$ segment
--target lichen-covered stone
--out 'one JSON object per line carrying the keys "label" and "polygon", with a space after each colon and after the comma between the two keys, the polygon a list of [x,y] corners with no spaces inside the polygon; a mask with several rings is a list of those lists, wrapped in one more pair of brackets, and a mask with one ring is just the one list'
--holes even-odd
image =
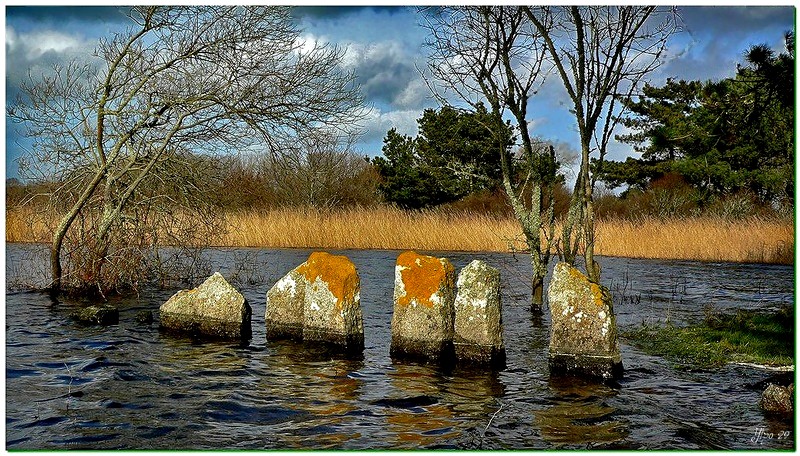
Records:
{"label": "lichen-covered stone", "polygon": [[251,334],[251,318],[252,310],[243,296],[224,279],[222,275],[216,272],[198,287],[190,290],[181,290],[174,295],[160,307],[160,325],[167,329],[191,333],[196,335],[219,339],[249,339]]}
{"label": "lichen-covered stone", "polygon": [[448,362],[453,360],[454,289],[455,281],[454,267],[447,259],[421,255],[408,250],[399,255],[395,268],[394,309],[392,320],[392,336],[390,352],[392,357],[409,357]]}
{"label": "lichen-covered stone", "polygon": [[70,317],[82,323],[93,325],[111,325],[118,324],[119,318],[118,310],[116,307],[105,305],[99,306],[89,306],[72,313]]}
{"label": "lichen-covered stone", "polygon": [[770,383],[762,394],[760,402],[760,406],[764,411],[774,413],[790,414],[793,413],[793,402],[794,384],[791,384],[788,388]]}
{"label": "lichen-covered stone", "polygon": [[551,329],[549,349],[549,360],[551,375],[579,375],[609,379],[621,376],[622,366],[617,337],[617,331],[610,293],[606,288],[591,282],[580,271],[566,263],[557,263],[548,290],[548,299],[551,315]]}
{"label": "lichen-covered stone", "polygon": [[303,340],[307,342],[323,342],[338,345],[348,351],[359,351],[363,349],[364,342],[363,321],[360,303],[360,279],[354,264],[346,256],[337,256],[324,252],[313,252],[305,263],[299,266],[296,270],[303,277],[306,284],[303,308]]}
{"label": "lichen-covered stone", "polygon": [[300,272],[298,267],[288,273],[283,277],[266,293],[266,310],[265,314],[266,336],[268,340],[287,339],[302,340],[303,336],[304,308],[305,295],[309,280]]}
{"label": "lichen-covered stone", "polygon": [[457,292],[454,303],[454,345],[456,356],[459,362],[500,367],[505,364],[505,349],[503,339],[503,329],[500,292],[500,274],[498,270],[479,260],[474,260],[459,273],[457,283]]}

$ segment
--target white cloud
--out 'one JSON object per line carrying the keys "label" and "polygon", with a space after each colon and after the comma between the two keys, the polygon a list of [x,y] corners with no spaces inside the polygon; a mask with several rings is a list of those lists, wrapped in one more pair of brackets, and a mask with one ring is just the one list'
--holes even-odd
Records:
{"label": "white cloud", "polygon": [[417,118],[421,117],[422,110],[400,110],[383,112],[376,108],[372,108],[367,117],[362,124],[365,130],[365,140],[369,141],[383,138],[388,130],[395,128],[397,132],[404,135],[415,136],[418,134]]}
{"label": "white cloud", "polygon": [[53,66],[58,64],[62,65],[74,59],[88,62],[93,59],[92,52],[97,42],[88,40],[77,34],[70,34],[49,29],[40,29],[28,32],[21,32],[17,29],[7,25],[6,30],[6,76],[7,100],[15,99],[23,82],[28,80],[30,74],[35,78],[52,72]]}
{"label": "white cloud", "polygon": [[86,41],[76,36],[63,33],[51,30],[43,30],[26,33],[18,33],[14,28],[10,26],[6,28],[6,48],[8,55],[12,54],[23,58],[28,61],[34,61],[46,53],[51,52],[59,54],[64,54],[78,52],[85,52],[93,47],[94,43]]}
{"label": "white cloud", "polygon": [[424,106],[431,97],[430,91],[422,77],[411,80],[408,84],[396,97],[394,101],[394,104],[402,108],[406,108]]}
{"label": "white cloud", "polygon": [[308,53],[312,51],[316,48],[325,44],[328,40],[323,37],[318,37],[312,34],[306,33],[297,37],[294,44],[297,46],[300,53]]}

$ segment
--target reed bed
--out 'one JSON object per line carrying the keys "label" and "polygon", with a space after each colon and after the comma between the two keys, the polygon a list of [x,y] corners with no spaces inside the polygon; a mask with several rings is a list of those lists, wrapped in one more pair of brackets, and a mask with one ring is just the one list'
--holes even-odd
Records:
{"label": "reed bed", "polygon": [[6,242],[34,242],[39,243],[50,242],[57,220],[56,215],[43,213],[40,209],[30,206],[21,206],[23,207],[6,208]]}
{"label": "reed bed", "polygon": [[507,251],[513,248],[519,231],[515,222],[510,219],[470,213],[447,213],[436,211],[407,211],[390,207],[358,208],[329,211],[307,208],[291,208],[257,212],[233,212],[226,215],[229,229],[223,240],[224,245],[237,246],[293,247],[342,249],[385,249],[396,250],[411,249],[441,251]]}
{"label": "reed bed", "polygon": [[750,262],[792,264],[794,260],[794,227],[790,221],[756,218],[732,221],[714,217],[692,217],[665,220],[649,218],[636,221],[624,220],[599,221],[596,226],[596,251],[602,255],[660,259],[674,259],[708,261]]}
{"label": "reed bed", "polygon": [[[525,250],[523,239],[515,219],[482,214],[433,210],[409,211],[383,206],[379,207],[326,210],[307,208],[286,208],[267,211],[252,210],[224,213],[226,230],[220,238],[219,246],[236,247],[307,248],[322,249],[371,249],[441,251],[504,252]],[[596,253],[600,255],[640,258],[792,264],[794,260],[794,226],[790,220],[753,218],[731,221],[714,217],[694,217],[675,219],[644,218],[636,221],[623,219],[599,220],[596,227]],[[6,242],[48,242],[55,217],[43,217],[41,213],[29,208],[6,209]]]}

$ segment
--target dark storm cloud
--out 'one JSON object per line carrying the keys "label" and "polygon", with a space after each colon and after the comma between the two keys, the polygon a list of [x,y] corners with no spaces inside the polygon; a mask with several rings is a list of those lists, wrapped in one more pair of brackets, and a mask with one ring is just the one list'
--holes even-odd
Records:
{"label": "dark storm cloud", "polygon": [[407,7],[401,6],[297,6],[292,8],[292,15],[299,19],[307,18],[322,19],[334,19],[356,14],[366,11],[370,11],[378,13],[386,13],[391,14],[404,11]]}
{"label": "dark storm cloud", "polygon": [[6,9],[6,16],[8,20],[25,20],[35,22],[61,22],[65,21],[98,22],[102,23],[127,21],[127,18],[120,7],[107,6],[78,6],[70,7],[48,6],[8,6]]}
{"label": "dark storm cloud", "polygon": [[785,30],[783,28],[789,26],[793,28],[794,16],[794,7],[788,6],[743,6],[739,7],[725,6],[684,6],[679,9],[680,13],[684,20],[685,27],[689,33],[718,34],[727,35],[733,32],[744,34],[768,29],[774,29],[776,35],[781,35]]}
{"label": "dark storm cloud", "polygon": [[715,80],[734,76],[737,64],[744,63],[744,54],[751,46],[764,43],[779,52],[783,52],[783,36],[786,31],[794,29],[794,8],[790,7],[680,7],[680,13],[684,22],[685,33],[677,35],[670,46],[671,59],[649,79],[657,85],[662,83],[668,78],[691,80]]}
{"label": "dark storm cloud", "polygon": [[358,56],[355,69],[358,81],[362,86],[363,92],[367,99],[381,101],[388,103],[395,103],[402,104],[398,99],[413,80],[418,79],[419,75],[414,65],[414,57],[405,52],[399,44],[392,42],[385,42],[369,46],[357,52]]}

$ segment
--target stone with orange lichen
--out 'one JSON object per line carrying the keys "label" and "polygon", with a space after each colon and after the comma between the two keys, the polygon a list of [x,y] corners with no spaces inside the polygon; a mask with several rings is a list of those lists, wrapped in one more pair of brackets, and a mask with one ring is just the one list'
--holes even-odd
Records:
{"label": "stone with orange lichen", "polygon": [[617,331],[611,296],[606,288],[590,281],[580,271],[566,263],[559,263],[555,266],[548,290],[548,301],[551,314],[551,325],[549,349],[549,360],[551,375],[574,374],[609,379],[619,376],[623,371],[617,337]]}
{"label": "stone with orange lichen", "polygon": [[393,357],[411,357],[435,360],[452,361],[453,354],[452,350],[454,310],[453,305],[455,290],[455,277],[453,265],[446,259],[418,254],[407,250],[399,255],[395,266],[394,309],[392,320],[392,338],[390,352]]}
{"label": "stone with orange lichen", "polygon": [[360,279],[354,264],[346,256],[337,256],[324,252],[313,252],[308,260],[297,268],[297,272],[305,278],[306,285],[303,308],[303,340],[324,342],[338,345],[349,351],[357,351],[363,349],[363,319],[360,304]]}

